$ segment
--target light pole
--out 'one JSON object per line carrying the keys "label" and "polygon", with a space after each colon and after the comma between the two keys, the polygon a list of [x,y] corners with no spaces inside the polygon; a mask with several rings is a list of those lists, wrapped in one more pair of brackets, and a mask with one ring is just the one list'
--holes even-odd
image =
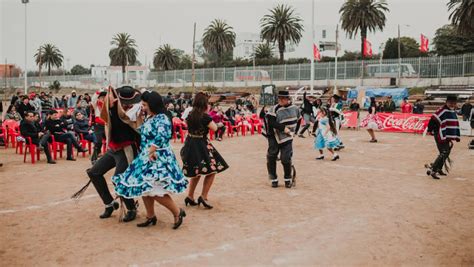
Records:
{"label": "light pole", "polygon": [[[398,79],[397,83],[399,87],[400,86],[401,72],[401,43],[400,28],[400,24],[398,24]],[[411,25],[405,25],[404,26],[408,27]]]}
{"label": "light pole", "polygon": [[311,68],[310,80],[311,78],[310,85],[310,94],[313,95],[314,83],[314,43],[315,39],[314,22],[314,0],[312,0],[312,18],[311,27],[312,35],[311,52],[312,50],[311,57]]}
{"label": "light pole", "polygon": [[26,95],[27,93],[27,5],[29,2],[29,0],[21,0],[22,2],[25,6],[25,54],[24,79],[24,91]]}

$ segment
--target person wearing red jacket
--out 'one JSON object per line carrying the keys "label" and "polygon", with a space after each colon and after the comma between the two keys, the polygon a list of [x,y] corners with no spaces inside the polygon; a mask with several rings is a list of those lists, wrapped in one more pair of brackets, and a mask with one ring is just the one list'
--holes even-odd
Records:
{"label": "person wearing red jacket", "polygon": [[413,106],[407,101],[407,97],[406,99],[405,97],[401,105],[401,109],[402,113],[412,113],[413,109]]}

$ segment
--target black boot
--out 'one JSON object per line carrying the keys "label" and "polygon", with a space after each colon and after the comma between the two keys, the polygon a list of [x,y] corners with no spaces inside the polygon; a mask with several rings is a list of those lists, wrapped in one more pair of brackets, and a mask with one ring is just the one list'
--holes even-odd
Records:
{"label": "black boot", "polygon": [[293,180],[292,175],[292,164],[290,163],[284,163],[283,165],[284,173],[285,187],[287,188],[291,188],[293,184],[292,181]]}
{"label": "black boot", "polygon": [[137,212],[137,210],[135,209],[131,209],[133,210],[128,210],[124,217],[123,217],[122,221],[124,222],[128,222],[132,221],[136,218]]}
{"label": "black boot", "polygon": [[112,215],[113,211],[118,209],[119,207],[119,203],[115,201],[113,201],[113,202],[107,205],[106,206],[104,213],[100,215],[100,218],[103,219],[108,218]]}
{"label": "black boot", "polygon": [[94,164],[95,164],[96,160],[97,161],[99,153],[100,153],[100,147],[94,147],[93,154],[92,152],[91,159],[91,163]]}
{"label": "black boot", "polygon": [[277,169],[276,164],[276,160],[268,159],[267,160],[267,169],[269,177],[270,180],[277,179],[277,175],[276,171]]}

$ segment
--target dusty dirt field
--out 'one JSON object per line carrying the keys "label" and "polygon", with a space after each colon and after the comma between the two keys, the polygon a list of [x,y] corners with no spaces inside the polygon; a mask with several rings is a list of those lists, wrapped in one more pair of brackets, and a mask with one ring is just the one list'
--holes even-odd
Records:
{"label": "dusty dirt field", "polygon": [[[379,144],[369,144],[366,131],[343,131],[342,135],[347,148],[340,153],[341,161],[316,162],[311,138],[296,139],[294,160],[299,175],[296,189],[270,188],[265,169],[266,140],[260,136],[228,139],[214,144],[232,167],[218,177],[209,197],[215,207],[212,211],[193,207],[184,208],[188,215],[179,230],[172,230],[172,216],[162,207],[157,209],[158,225],[144,229],[135,227],[136,223],[145,220],[144,207],[140,207],[138,219],[131,223],[118,223],[118,211],[109,219],[101,220],[97,217],[104,209],[93,187],[89,188],[82,200],[76,203],[67,198],[87,181],[85,170],[90,164],[88,160],[81,158],[76,162],[67,162],[62,158],[55,167],[44,163],[44,155],[39,164],[22,164],[22,157],[2,148],[0,154],[4,166],[0,170],[0,260],[3,266],[105,265],[174,266],[235,265],[282,265],[286,266],[319,265],[355,266],[378,265],[392,266],[401,265],[474,265],[474,153],[467,149],[468,137],[455,146],[452,157],[456,164],[449,176],[440,180],[433,180],[424,174],[423,163],[431,162],[436,153],[432,138],[406,134],[378,133]],[[173,196],[180,206],[184,207],[183,195]],[[179,151],[181,144],[174,144],[175,151]]]}

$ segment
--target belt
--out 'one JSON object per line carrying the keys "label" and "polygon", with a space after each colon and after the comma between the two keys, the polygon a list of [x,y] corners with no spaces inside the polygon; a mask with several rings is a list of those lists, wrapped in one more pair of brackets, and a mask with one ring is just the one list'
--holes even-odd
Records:
{"label": "belt", "polygon": [[188,133],[188,136],[192,138],[203,138],[204,140],[205,137],[201,135],[196,135]]}

